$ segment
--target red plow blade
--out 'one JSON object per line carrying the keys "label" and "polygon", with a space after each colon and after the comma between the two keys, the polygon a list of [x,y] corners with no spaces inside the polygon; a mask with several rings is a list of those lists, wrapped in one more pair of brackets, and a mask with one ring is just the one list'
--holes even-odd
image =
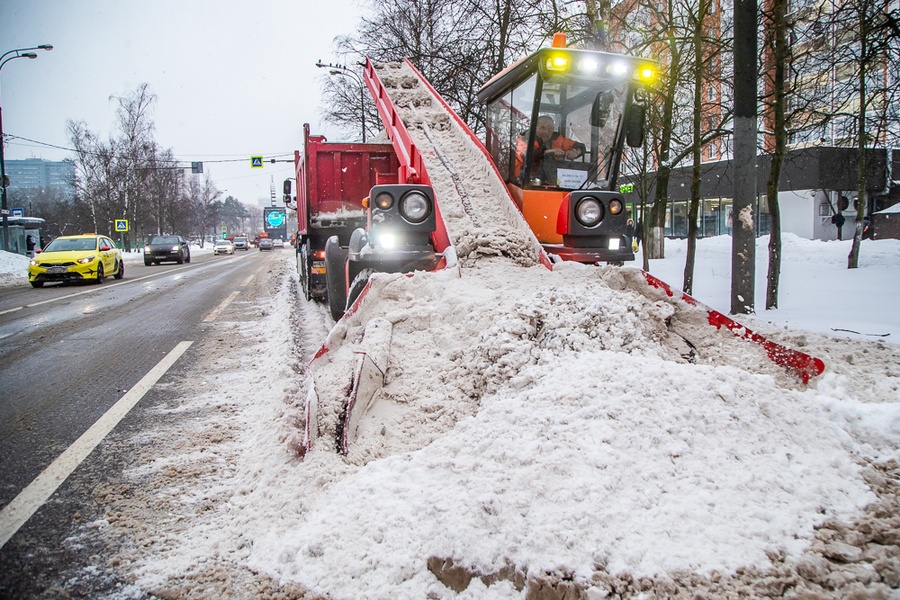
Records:
{"label": "red plow blade", "polygon": [[679,295],[681,300],[688,304],[707,311],[708,323],[717,328],[725,327],[738,338],[750,340],[762,346],[770,360],[774,363],[783,367],[798,377],[804,384],[808,384],[810,379],[819,375],[824,371],[825,366],[822,360],[802,352],[781,345],[769,340],[720,312],[708,307],[686,293],[672,289],[669,285],[649,273],[641,271],[650,286],[663,290],[670,298]]}

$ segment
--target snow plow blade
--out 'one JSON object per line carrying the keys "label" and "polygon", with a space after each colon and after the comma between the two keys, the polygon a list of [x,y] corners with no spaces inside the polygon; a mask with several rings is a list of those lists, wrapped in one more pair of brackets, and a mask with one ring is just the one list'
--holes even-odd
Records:
{"label": "snow plow blade", "polygon": [[645,271],[641,271],[648,284],[652,287],[662,290],[670,297],[707,312],[707,320],[710,325],[720,329],[724,327],[737,337],[759,344],[772,362],[784,368],[799,378],[805,385],[809,383],[810,379],[819,375],[824,371],[825,366],[822,360],[802,352],[777,344],[754,332],[724,314],[705,305],[686,293],[676,290],[658,278]]}
{"label": "snow plow blade", "polygon": [[339,451],[346,456],[350,445],[355,441],[360,420],[371,405],[376,395],[384,384],[384,376],[388,366],[392,326],[390,322],[382,318],[374,318],[366,324],[362,348],[356,352],[356,357],[351,391],[344,409],[338,433]]}

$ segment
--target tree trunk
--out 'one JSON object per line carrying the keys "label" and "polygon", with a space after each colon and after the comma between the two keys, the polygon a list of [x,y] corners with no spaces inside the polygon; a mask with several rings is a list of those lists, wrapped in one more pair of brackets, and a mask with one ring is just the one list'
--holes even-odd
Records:
{"label": "tree trunk", "polygon": [[785,14],[786,10],[786,0],[771,0],[771,21],[773,46],[772,53],[774,72],[774,79],[772,83],[772,99],[774,146],[767,186],[767,200],[771,221],[770,239],[768,246],[768,264],[766,298],[766,310],[777,310],[780,279],[780,271],[782,251],[781,237],[780,208],[778,197],[780,175],[786,150],[787,134],[785,116],[785,75],[787,51]]}
{"label": "tree trunk", "polygon": [[693,74],[694,85],[693,110],[692,166],[691,195],[688,217],[688,231],[687,250],[683,278],[683,291],[689,294],[694,293],[692,289],[698,231],[697,225],[700,201],[702,135],[701,131],[703,110],[702,84],[703,80],[703,24],[708,8],[708,0],[700,0],[693,32],[694,59]]}
{"label": "tree trunk", "polygon": [[853,240],[848,258],[848,269],[858,268],[862,231],[862,227],[867,201],[866,178],[866,148],[867,144],[866,115],[866,82],[868,54],[868,1],[863,0],[859,8],[860,41],[858,94],[859,98],[859,105],[857,137],[857,206]]}
{"label": "tree trunk", "polygon": [[667,194],[671,168],[661,165],[658,169],[656,175],[656,187],[653,205],[650,210],[647,229],[650,236],[644,239],[644,251],[649,259],[665,258],[664,246],[665,234],[665,218],[667,206]]}

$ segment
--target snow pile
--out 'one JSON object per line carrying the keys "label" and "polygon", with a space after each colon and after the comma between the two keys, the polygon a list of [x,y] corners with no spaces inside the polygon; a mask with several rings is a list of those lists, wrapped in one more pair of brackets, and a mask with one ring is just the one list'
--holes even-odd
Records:
{"label": "snow pile", "polygon": [[[317,387],[327,393],[345,390],[336,374],[365,323],[378,315],[394,323],[390,368],[382,396],[376,401],[347,460],[363,466],[349,474],[325,435],[299,470],[304,481],[329,482],[303,497],[308,506],[301,522],[275,530],[254,546],[251,565],[337,598],[354,597],[362,584],[373,597],[423,597],[442,588],[425,566],[427,557],[448,558],[480,573],[494,573],[510,566],[528,575],[563,570],[578,581],[590,581],[596,571],[652,576],[680,570],[729,572],[746,565],[765,564],[773,548],[795,557],[809,544],[816,524],[829,517],[848,519],[875,500],[856,462],[859,445],[826,416],[816,391],[781,388],[773,372],[779,369],[765,360],[767,372],[751,372],[740,366],[756,347],[722,334],[715,354],[703,354],[704,365],[690,364],[669,345],[665,321],[671,307],[633,293],[625,301],[603,281],[603,271],[570,264],[551,273],[541,267],[519,268],[513,276],[499,261],[464,271],[461,280],[444,275],[378,276],[359,313],[343,322],[345,342],[317,375]],[[896,419],[900,405],[880,407]]]}
{"label": "snow pile", "polygon": [[28,286],[28,268],[30,259],[26,256],[4,251],[0,251],[0,287],[15,287],[24,285]]}
{"label": "snow pile", "polygon": [[[167,399],[156,410],[164,421],[129,440],[142,458],[115,489],[102,489],[109,519],[92,523],[86,536],[102,531],[119,550],[117,565],[133,575],[137,587],[161,597],[249,597],[542,598],[536,590],[547,581],[577,585],[583,597],[704,594],[709,597],[782,595],[783,589],[809,590],[834,599],[861,587],[874,593],[898,562],[896,461],[900,456],[900,347],[876,341],[854,341],[783,329],[777,338],[825,359],[829,369],[806,389],[787,382],[779,368],[756,359],[757,347],[710,329],[692,364],[664,320],[684,322],[684,314],[630,289],[624,270],[561,264],[552,272],[540,267],[511,267],[505,258],[481,259],[457,277],[452,273],[377,276],[358,313],[331,329],[335,345],[317,377],[334,377],[333,389],[347,389],[349,370],[339,374],[337,363],[349,358],[368,320],[382,317],[393,323],[392,351],[386,386],[361,425],[359,442],[345,460],[325,438],[301,461],[296,456],[306,384],[301,370],[329,329],[325,307],[297,301],[297,277],[288,254],[277,265],[223,315],[215,334],[194,349],[199,361],[163,390]],[[720,241],[700,240],[701,264],[727,266],[705,250]],[[455,592],[446,574],[461,569],[465,591]],[[245,338],[242,354],[222,352],[237,336]]]}

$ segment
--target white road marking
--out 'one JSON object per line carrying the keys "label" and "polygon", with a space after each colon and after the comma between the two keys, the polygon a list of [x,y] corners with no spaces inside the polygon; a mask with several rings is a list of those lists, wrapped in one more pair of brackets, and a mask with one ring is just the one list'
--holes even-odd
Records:
{"label": "white road marking", "polygon": [[214,321],[225,308],[230,304],[232,300],[241,293],[238,291],[234,291],[215,309],[202,320],[206,323]]}
{"label": "white road marking", "polygon": [[114,428],[121,420],[184,353],[191,345],[193,341],[182,341],[68,448],[5,507],[0,512],[0,549],[50,497],[75,469]]}

